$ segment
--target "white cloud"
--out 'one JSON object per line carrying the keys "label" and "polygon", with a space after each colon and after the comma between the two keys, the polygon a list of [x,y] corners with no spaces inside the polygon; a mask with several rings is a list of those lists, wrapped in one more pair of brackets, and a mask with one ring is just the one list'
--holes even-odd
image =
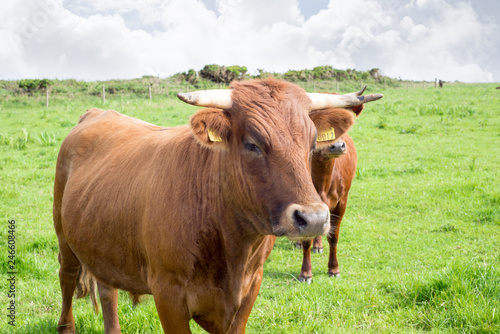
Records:
{"label": "white cloud", "polygon": [[465,2],[451,4],[449,0],[413,0],[406,5],[382,0],[330,0],[328,6],[306,20],[302,14],[297,0],[216,0],[217,12],[211,10],[200,0],[147,0],[139,2],[131,0],[68,0],[4,0],[0,14],[0,69],[0,78],[47,77],[88,79],[128,78],[149,74],[165,76],[191,68],[200,69],[206,64],[245,65],[253,72],[258,68],[281,72],[291,69],[311,68],[320,65],[331,65],[337,68],[353,68],[365,70],[376,67],[392,77],[432,80],[436,77],[446,80],[479,81],[498,80],[499,72],[493,79],[492,69],[481,64],[494,64],[489,55],[497,54],[500,46],[490,41],[498,29],[498,22],[491,20],[482,20],[471,5]]}
{"label": "white cloud", "polygon": [[414,8],[408,8],[413,11],[433,9],[431,10],[437,14],[422,20],[424,24],[415,24],[411,18],[407,16],[401,20],[399,33],[401,40],[399,47],[388,47],[391,52],[391,60],[382,66],[387,74],[394,76],[400,76],[403,72],[409,79],[431,79],[435,77],[447,80],[478,81],[491,81],[493,77],[492,73],[478,65],[478,59],[481,54],[488,51],[486,45],[487,37],[494,33],[493,27],[488,24],[481,23],[472,7],[464,2],[453,6],[443,0],[436,1],[418,0]]}
{"label": "white cloud", "polygon": [[254,29],[260,29],[267,26],[271,26],[277,22],[284,22],[288,24],[299,24],[303,22],[303,16],[302,16],[296,0],[276,0],[272,1],[266,0],[218,0],[219,11],[221,14],[222,21],[230,22],[238,25],[242,23]]}

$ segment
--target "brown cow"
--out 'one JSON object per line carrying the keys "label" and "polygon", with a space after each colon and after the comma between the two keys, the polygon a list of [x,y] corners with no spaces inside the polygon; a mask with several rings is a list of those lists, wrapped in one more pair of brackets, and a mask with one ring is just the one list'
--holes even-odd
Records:
{"label": "brown cow", "polygon": [[[167,333],[190,333],[189,322],[192,318],[209,333],[244,333],[247,320],[261,285],[264,262],[272,248],[277,235],[299,240],[327,233],[330,226],[328,208],[321,200],[313,185],[310,174],[310,159],[317,133],[335,131],[334,141],[351,127],[355,117],[347,111],[318,111],[309,117],[309,109],[324,109],[328,105],[357,105],[377,99],[380,95],[363,97],[353,93],[334,99],[328,96],[308,95],[299,87],[288,83],[272,80],[235,83],[233,90],[200,92],[182,95],[182,99],[192,104],[219,107],[200,110],[190,119],[190,126],[163,128],[111,111],[93,109],[87,112],[63,142],[57,162],[54,192],[54,223],[59,243],[60,279],[62,294],[62,311],[58,326],[59,333],[75,333],[75,324],[72,312],[72,296],[76,288],[80,297],[96,281],[103,312],[105,333],[120,333],[117,309],[117,289],[128,291],[133,295],[152,294],[163,329]],[[90,294],[95,297],[95,290],[90,289]]]}
{"label": "brown cow", "polygon": [[[323,202],[328,205],[331,215],[330,221],[332,227],[330,232],[327,237],[330,246],[328,266],[328,273],[330,277],[336,277],[340,276],[336,252],[341,222],[346,210],[349,191],[356,172],[357,162],[357,155],[356,148],[352,139],[347,134],[343,134],[338,140],[326,147],[314,151],[312,159],[312,171],[311,173],[314,185]],[[323,253],[322,237],[318,236],[311,240],[297,242],[297,247],[303,249],[303,259],[301,271],[299,275],[299,281],[304,282],[311,283],[312,279],[311,248],[314,253]],[[363,109],[363,105],[358,107],[350,108],[358,117]]]}

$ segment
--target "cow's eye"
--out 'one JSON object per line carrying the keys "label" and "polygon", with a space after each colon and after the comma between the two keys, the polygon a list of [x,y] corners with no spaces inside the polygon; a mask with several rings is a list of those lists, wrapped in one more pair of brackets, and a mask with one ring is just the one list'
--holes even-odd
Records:
{"label": "cow's eye", "polygon": [[244,146],[244,148],[248,151],[255,153],[259,155],[261,154],[261,150],[260,149],[256,144],[250,143],[245,143]]}

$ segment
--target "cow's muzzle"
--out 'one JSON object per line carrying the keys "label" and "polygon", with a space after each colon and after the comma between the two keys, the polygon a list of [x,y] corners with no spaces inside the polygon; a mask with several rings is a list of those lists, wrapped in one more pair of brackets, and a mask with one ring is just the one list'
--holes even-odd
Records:
{"label": "cow's muzzle", "polygon": [[346,143],[343,141],[339,141],[332,144],[326,148],[326,154],[330,157],[338,157],[345,153],[346,151]]}
{"label": "cow's muzzle", "polygon": [[318,203],[316,204],[304,205],[292,204],[287,207],[283,213],[280,223],[276,228],[277,235],[284,235],[293,240],[301,240],[313,238],[313,237],[326,234],[329,230],[330,226],[330,215],[328,207],[323,203]]}

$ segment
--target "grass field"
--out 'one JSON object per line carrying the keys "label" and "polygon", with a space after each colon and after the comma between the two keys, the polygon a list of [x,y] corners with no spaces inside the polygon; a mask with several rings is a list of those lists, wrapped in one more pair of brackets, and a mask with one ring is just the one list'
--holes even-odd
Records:
{"label": "grass field", "polygon": [[[500,92],[494,84],[452,84],[441,89],[427,88],[407,88],[380,90],[386,96],[380,101],[369,104],[350,133],[358,148],[358,173],[351,189],[348,209],[342,224],[338,252],[342,279],[330,279],[327,274],[327,254],[313,254],[313,282],[310,286],[297,281],[302,255],[287,239],[279,239],[265,266],[264,280],[247,327],[247,333],[348,333],[353,332],[384,333],[500,333]],[[148,98],[109,96],[104,107],[99,97],[54,97],[47,109],[44,97],[12,96],[0,90],[0,260],[0,333],[54,333],[60,310],[60,291],[58,279],[57,242],[52,223],[53,178],[58,149],[63,139],[84,111],[92,107],[109,108],[159,125],[172,126],[186,123],[195,108],[165,97]],[[126,293],[121,293],[119,311],[123,333],[162,333],[151,296],[134,309]],[[8,220],[16,220],[16,298],[16,327],[8,324],[8,245]],[[102,315],[94,316],[88,298],[73,303],[78,333],[103,333]],[[193,324],[193,333],[203,333],[201,329]]]}

